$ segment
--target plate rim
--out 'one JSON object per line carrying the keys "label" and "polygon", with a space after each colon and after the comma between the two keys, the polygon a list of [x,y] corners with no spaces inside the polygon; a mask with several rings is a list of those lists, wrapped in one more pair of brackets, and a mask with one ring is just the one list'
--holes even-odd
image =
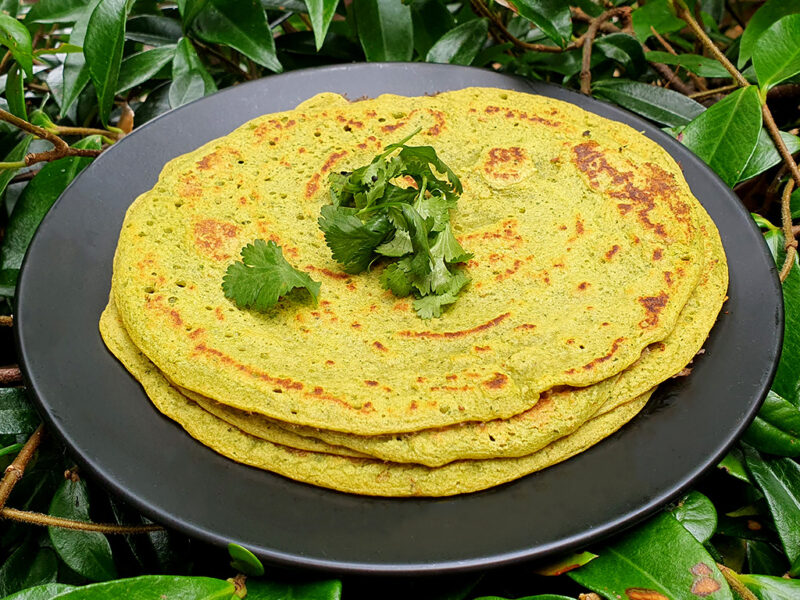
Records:
{"label": "plate rim", "polygon": [[[291,567],[309,568],[329,572],[370,575],[437,575],[503,566],[575,548],[627,530],[649,517],[689,489],[700,477],[714,469],[717,463],[736,442],[755,417],[769,390],[779,363],[784,335],[785,319],[781,284],[767,247],[764,243],[760,252],[770,260],[773,288],[776,298],[780,299],[776,306],[776,353],[769,370],[762,379],[758,396],[751,404],[749,410],[714,455],[685,473],[682,481],[667,492],[613,519],[604,521],[601,526],[544,545],[471,559],[414,563],[368,563],[314,558],[273,550],[257,549],[256,553],[270,561]],[[128,135],[133,136],[157,124],[162,118],[212,98],[228,94],[239,94],[248,87],[256,87],[266,80],[277,81],[319,71],[349,71],[355,69],[438,69],[479,71],[487,75],[500,75],[524,83],[534,95],[548,88],[553,96],[591,112],[593,103],[614,114],[602,117],[625,121],[630,126],[634,122],[647,128],[647,136],[669,152],[671,147],[690,151],[649,121],[618,106],[564,87],[480,68],[426,63],[349,63],[294,70],[229,87],[157,116]],[[217,546],[224,546],[229,541],[213,531],[161,510],[135,495],[102,469],[102,460],[82,454],[78,445],[58,423],[39,391],[35,377],[31,377],[24,338],[24,320],[19,320],[14,326],[14,338],[24,382],[44,421],[69,450],[72,458],[105,487],[147,516],[180,532]],[[725,187],[732,208],[746,216],[753,230],[758,231],[758,227],[733,191],[700,158],[692,156],[710,177]],[[34,234],[20,268],[14,304],[14,315],[20,315],[19,307],[25,296],[25,271],[30,249],[34,247],[43,228],[39,226]],[[53,210],[87,171],[82,171],[64,190],[42,222],[49,218]],[[112,160],[115,145],[95,159],[90,166],[102,169],[104,160]]]}

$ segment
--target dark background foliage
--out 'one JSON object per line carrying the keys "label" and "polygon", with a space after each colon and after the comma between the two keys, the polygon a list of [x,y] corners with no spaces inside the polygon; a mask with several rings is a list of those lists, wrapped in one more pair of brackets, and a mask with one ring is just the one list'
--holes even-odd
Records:
{"label": "dark background foliage", "polygon": [[[785,600],[800,598],[800,485],[800,279],[792,219],[800,214],[800,175],[792,155],[800,150],[800,0],[678,0],[512,0],[180,0],[171,3],[152,0],[0,0],[0,195],[0,365],[0,418],[0,467],[11,466],[0,485],[0,598],[231,598],[234,592],[254,599],[421,598],[456,600],[487,597],[555,599],[592,598],[655,600],[691,598]],[[787,319],[784,353],[771,394],[741,443],[684,498],[649,521],[605,543],[552,561],[455,577],[394,580],[331,577],[266,568],[243,548],[216,549],[155,526],[82,475],[57,440],[42,434],[39,419],[22,387],[10,332],[15,285],[24,252],[38,224],[66,185],[98,154],[135,128],[165,111],[241,82],[307,66],[362,61],[424,61],[472,65],[569,86],[629,109],[659,124],[705,160],[736,192],[753,213],[782,272]],[[99,525],[66,530],[45,515]]]}

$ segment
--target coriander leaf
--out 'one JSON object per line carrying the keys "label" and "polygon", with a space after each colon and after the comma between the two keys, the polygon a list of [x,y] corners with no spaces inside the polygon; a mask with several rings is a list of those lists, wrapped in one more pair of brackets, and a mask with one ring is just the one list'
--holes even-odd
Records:
{"label": "coriander leaf", "polygon": [[390,290],[396,297],[405,297],[412,293],[412,285],[405,271],[400,267],[398,263],[392,263],[386,266],[381,276],[381,283],[384,288]]}
{"label": "coriander leaf", "polygon": [[325,236],[326,243],[332,251],[333,258],[342,265],[344,271],[348,273],[358,273],[367,269],[372,261],[375,248],[379,246],[392,231],[392,226],[385,214],[376,214],[366,222],[362,222],[356,215],[356,209],[341,206],[325,205],[321,211],[321,216],[318,223]]}
{"label": "coriander leaf", "polygon": [[454,207],[455,201],[448,199],[445,195],[434,194],[427,196],[419,194],[413,206],[415,210],[419,213],[421,217],[427,221],[430,219],[432,223],[430,227],[431,231],[436,232],[442,231],[449,222],[450,217],[449,210]]}
{"label": "coriander leaf", "polygon": [[375,248],[375,252],[390,257],[401,257],[412,252],[413,248],[410,236],[407,230],[403,229],[396,229],[394,237],[390,241],[386,242]]}
{"label": "coriander leaf", "polygon": [[240,308],[250,308],[264,312],[275,306],[280,298],[295,288],[305,288],[317,303],[321,284],[312,280],[308,274],[291,266],[283,256],[282,249],[272,241],[266,242],[258,239],[241,250],[242,261],[231,264],[225,274],[222,285],[225,296],[234,301]]}
{"label": "coriander leaf", "polygon": [[443,307],[447,305],[455,303],[457,299],[455,295],[448,293],[438,295],[427,295],[413,301],[413,306],[419,317],[423,319],[437,318],[441,316]]}
{"label": "coriander leaf", "polygon": [[431,254],[435,257],[442,256],[447,263],[458,263],[465,262],[472,258],[472,254],[465,251],[453,234],[449,221],[442,231],[438,234],[430,248]]}

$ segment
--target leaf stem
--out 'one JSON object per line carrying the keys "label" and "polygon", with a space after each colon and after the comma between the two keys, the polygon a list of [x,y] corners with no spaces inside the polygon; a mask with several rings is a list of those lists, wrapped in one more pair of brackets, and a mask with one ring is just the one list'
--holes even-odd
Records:
{"label": "leaf stem", "polygon": [[0,169],[16,169],[26,167],[27,165],[25,161],[21,160],[22,161],[6,162],[0,162]]}
{"label": "leaf stem", "polygon": [[738,83],[727,85],[716,88],[708,89],[688,94],[688,97],[695,99],[705,98],[707,97],[732,91],[739,87]]}
{"label": "leaf stem", "polygon": [[6,507],[0,510],[0,518],[42,526],[51,527],[56,527],[75,530],[97,532],[105,534],[120,534],[125,535],[146,533],[164,530],[162,526],[155,524],[135,526],[85,522],[67,519],[30,511],[24,511]]}
{"label": "leaf stem", "polygon": [[718,562],[717,566],[722,573],[726,581],[733,590],[744,600],[759,600],[756,596],[740,581],[736,572],[728,567]]}
{"label": "leaf stem", "polygon": [[783,190],[781,207],[782,223],[786,253],[785,260],[779,275],[782,283],[787,278],[794,264],[797,253],[798,244],[792,224],[791,209],[790,205],[791,193],[794,186],[794,181],[789,178]]}
{"label": "leaf stem", "polygon": [[1,512],[16,483],[22,478],[25,469],[32,458],[41,441],[44,434],[44,427],[41,423],[27,441],[14,460],[5,470],[2,480],[0,480],[0,512]]}
{"label": "leaf stem", "polygon": [[582,65],[580,74],[581,90],[583,94],[590,95],[591,89],[591,53],[594,40],[602,24],[611,19],[618,16],[630,16],[631,7],[627,6],[611,8],[592,20],[586,33],[583,39],[583,46]]}
{"label": "leaf stem", "polygon": [[[670,43],[651,25],[650,28],[651,31],[658,41],[668,52],[674,56],[678,55]],[[708,88],[704,80],[687,69],[687,72],[689,77],[700,91],[706,91]]]}

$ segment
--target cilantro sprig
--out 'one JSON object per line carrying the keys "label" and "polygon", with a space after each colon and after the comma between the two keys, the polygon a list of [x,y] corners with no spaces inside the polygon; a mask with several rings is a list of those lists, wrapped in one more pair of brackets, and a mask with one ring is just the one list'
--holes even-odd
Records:
{"label": "cilantro sprig", "polygon": [[313,280],[307,273],[294,268],[285,258],[281,248],[272,241],[266,242],[258,238],[251,244],[246,245],[241,251],[242,261],[230,264],[223,279],[222,287],[226,297],[232,300],[241,308],[250,308],[264,312],[275,306],[280,298],[296,288],[305,288],[317,303],[321,284]]}
{"label": "cilantro sprig", "polygon": [[368,164],[351,172],[331,173],[330,178],[331,204],[322,207],[319,225],[335,260],[340,263],[345,272],[356,274],[368,269],[378,258],[397,259],[387,265],[381,276],[381,284],[398,297],[415,296],[414,307],[420,317],[426,319],[441,316],[444,307],[455,302],[459,293],[469,281],[469,277],[455,266],[470,259],[472,255],[464,250],[454,236],[450,223],[450,210],[455,208],[463,188],[457,176],[439,157],[432,146],[409,146],[405,144],[418,130],[399,142],[389,145]]}

